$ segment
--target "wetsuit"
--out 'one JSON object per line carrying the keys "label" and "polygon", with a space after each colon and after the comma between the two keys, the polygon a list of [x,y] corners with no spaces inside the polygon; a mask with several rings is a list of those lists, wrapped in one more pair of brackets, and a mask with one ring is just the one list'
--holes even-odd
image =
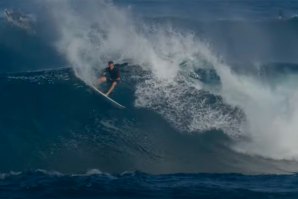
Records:
{"label": "wetsuit", "polygon": [[111,70],[108,66],[104,71],[104,75],[107,79],[107,81],[112,83],[115,82],[119,83],[118,77],[119,79],[120,77],[120,71],[118,67],[114,66],[115,67]]}

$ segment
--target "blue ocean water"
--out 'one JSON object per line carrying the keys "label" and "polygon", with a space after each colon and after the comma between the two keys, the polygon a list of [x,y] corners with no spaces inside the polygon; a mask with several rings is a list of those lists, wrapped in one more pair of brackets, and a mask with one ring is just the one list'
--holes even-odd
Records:
{"label": "blue ocean water", "polygon": [[[126,0],[104,1],[95,0],[79,1],[27,1],[0,1],[0,198],[297,198],[298,142],[297,130],[298,106],[297,102],[298,42],[298,2],[293,0],[278,1],[248,0],[241,1],[229,0],[216,1],[198,0]],[[100,72],[109,59],[119,63],[122,81],[111,97],[127,107],[124,111],[117,109],[97,95],[87,84],[95,83]]]}
{"label": "blue ocean water", "polygon": [[297,179],[297,175],[287,176],[276,176],[272,175],[258,176],[245,176],[238,174],[186,174],[154,175],[149,175],[138,172],[125,173],[116,175],[107,174],[96,171],[90,171],[89,173],[81,175],[63,175],[59,173],[40,171],[34,172],[6,174],[1,181],[1,186],[6,188],[1,191],[1,198],[21,198],[25,197],[32,198],[123,198],[220,198],[224,197],[231,198],[293,198],[297,197],[297,187],[295,186]]}

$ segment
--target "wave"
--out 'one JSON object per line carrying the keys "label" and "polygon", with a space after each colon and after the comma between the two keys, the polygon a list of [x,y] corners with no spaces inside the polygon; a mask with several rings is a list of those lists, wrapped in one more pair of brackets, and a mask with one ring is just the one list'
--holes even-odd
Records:
{"label": "wave", "polygon": [[[23,171],[41,168],[49,170],[55,170],[68,173],[81,172],[91,168],[99,168],[103,171],[115,173],[138,170],[153,173],[207,172],[273,173],[295,172],[296,162],[267,160],[260,157],[247,156],[232,150],[236,141],[233,135],[223,131],[233,127],[215,123],[218,128],[204,126],[202,131],[197,130],[191,134],[186,133],[190,130],[177,127],[178,124],[187,125],[189,113],[184,117],[178,119],[175,123],[162,113],[152,107],[136,108],[133,100],[137,98],[134,93],[141,76],[136,79],[130,75],[136,66],[128,66],[122,69],[126,83],[120,85],[113,97],[128,107],[125,111],[115,109],[99,96],[75,75],[73,69],[67,68],[34,72],[18,73],[2,75],[0,79],[1,85],[1,125],[1,143],[0,147],[1,171]],[[212,105],[217,112],[225,113],[235,120],[239,120],[239,112],[223,102],[221,98],[205,91],[205,93],[199,93],[197,97],[202,100],[212,113]],[[165,103],[163,111],[171,110]],[[145,70],[143,78],[147,77]],[[233,164],[236,159],[238,164]],[[6,151],[10,151],[9,156]]]}
{"label": "wave", "polygon": [[[1,124],[2,140],[1,151],[11,151],[10,156],[5,158],[5,162],[1,166],[1,170],[24,170],[32,168],[46,168],[75,171],[92,167],[110,171],[139,170],[161,172],[169,172],[165,165],[171,165],[170,170],[184,171],[183,163],[170,156],[176,157],[185,154],[196,159],[198,154],[191,154],[192,149],[202,154],[197,148],[197,143],[193,143],[193,146],[186,149],[180,149],[188,140],[195,139],[202,141],[209,138],[194,136],[183,136],[165,120],[153,111],[142,109],[134,108],[134,96],[133,92],[135,79],[131,78],[127,85],[120,85],[119,90],[113,97],[130,108],[126,111],[115,110],[73,74],[72,68],[65,69],[4,75],[1,79],[1,96],[2,100],[1,107]],[[185,139],[185,143],[180,143],[181,139]],[[171,148],[175,144],[179,148]],[[223,135],[218,138],[225,140]]]}
{"label": "wave", "polygon": [[[36,72],[7,74],[1,77],[2,102],[1,128],[4,132],[2,142],[3,151],[13,151],[11,156],[0,155],[7,161],[2,166],[2,170],[24,170],[32,168],[79,171],[89,168],[98,168],[109,171],[140,170],[148,172],[230,172],[288,172],[294,170],[297,158],[296,136],[295,134],[297,113],[295,84],[295,73],[280,75],[278,67],[266,66],[257,61],[277,63],[284,59],[290,62],[296,63],[291,48],[282,48],[286,43],[280,42],[279,38],[291,38],[297,27],[295,20],[289,21],[258,22],[270,31],[261,31],[254,23],[223,21],[198,23],[192,21],[188,22],[194,29],[187,28],[181,29],[177,22],[167,24],[151,20],[147,21],[135,15],[130,8],[118,6],[109,1],[72,4],[68,1],[54,2],[46,2],[54,37],[39,31],[33,36],[3,24],[1,30],[9,44],[0,46],[6,56],[0,57],[4,72],[9,67],[20,72],[27,64],[42,70]],[[130,108],[125,112],[112,109],[85,85],[96,82],[98,71],[102,69],[108,60],[119,62],[130,62],[129,66],[123,68],[123,82],[113,97]],[[250,74],[236,70],[229,63],[239,61],[238,52],[241,56],[252,55],[245,51],[259,41],[266,56],[241,64],[243,71],[254,69]],[[225,55],[226,44],[235,41],[235,54],[222,58],[216,53],[221,52]],[[268,50],[267,32],[272,40],[280,44],[280,52]],[[43,70],[46,65],[54,66],[69,65],[73,68],[49,71]],[[277,38],[273,32],[279,27],[283,27]],[[244,34],[240,34],[238,30],[245,27],[250,29]],[[217,36],[223,30],[227,30],[231,34]],[[17,43],[24,42],[25,46],[13,45],[16,37]],[[280,76],[279,82],[274,83],[276,74]],[[212,29],[216,33],[205,38]],[[14,56],[17,62],[10,62]],[[291,44],[295,45],[296,35]],[[31,157],[29,161],[23,154]],[[253,55],[260,55],[259,51]]]}
{"label": "wave", "polygon": [[[242,142],[237,142],[233,148],[239,152],[252,155],[259,155],[267,158],[295,160],[297,148],[295,142],[296,108],[295,79],[288,77],[279,87],[271,87],[254,77],[235,73],[228,64],[219,58],[199,35],[186,29],[181,30],[171,25],[149,24],[134,16],[131,10],[106,2],[85,4],[80,6],[81,14],[74,14],[75,8],[65,2],[54,6],[54,15],[60,19],[57,24],[59,30],[63,33],[58,44],[61,51],[72,64],[77,75],[87,82],[95,82],[94,70],[103,66],[108,59],[119,61],[129,60],[129,62],[142,67],[142,69],[150,73],[150,77],[136,86],[136,98],[135,103],[137,107],[150,109],[156,112],[180,130],[188,132],[200,132],[211,129],[221,129],[229,137],[246,137]],[[253,26],[246,26],[251,28],[243,35],[250,36],[243,48],[235,48],[242,55],[247,55],[246,49],[250,49],[250,45],[256,42],[266,41],[262,46],[269,58],[275,57],[275,52],[264,49],[271,46],[266,39],[266,33]],[[199,81],[194,81],[186,75],[200,69],[211,68],[215,70],[221,82],[219,87],[209,86]],[[224,104],[232,107],[225,111],[202,101],[199,101],[204,98],[199,96],[202,90],[207,90],[211,93],[223,99]],[[241,110],[238,117],[231,117],[234,108]],[[285,33],[292,36],[292,29],[286,29]],[[224,22],[221,29],[228,30]],[[235,32],[240,36],[239,28],[235,28]],[[73,26],[72,20],[78,22],[77,26]],[[112,17],[107,17],[110,13],[117,13]],[[287,38],[295,43],[296,37],[293,39]],[[274,59],[281,59],[286,57],[281,56]],[[245,119],[240,115],[244,111]],[[286,52],[283,47],[279,50]],[[292,60],[287,57],[288,63]],[[184,123],[186,117],[188,123]]]}

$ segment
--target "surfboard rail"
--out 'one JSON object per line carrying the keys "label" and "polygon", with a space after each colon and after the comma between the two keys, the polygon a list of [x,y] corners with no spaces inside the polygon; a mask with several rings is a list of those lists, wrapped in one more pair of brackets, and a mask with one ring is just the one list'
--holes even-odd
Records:
{"label": "surfboard rail", "polygon": [[106,95],[98,89],[93,85],[89,85],[91,88],[102,96],[113,105],[118,108],[123,109],[127,108],[126,107],[122,105]]}

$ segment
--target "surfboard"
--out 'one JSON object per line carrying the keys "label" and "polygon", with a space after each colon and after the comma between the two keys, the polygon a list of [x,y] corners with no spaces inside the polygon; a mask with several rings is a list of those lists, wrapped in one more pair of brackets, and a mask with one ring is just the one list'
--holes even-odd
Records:
{"label": "surfboard", "polygon": [[91,88],[103,97],[105,97],[103,98],[114,106],[121,109],[125,109],[126,107],[117,102],[111,98],[107,96],[102,92],[95,87],[94,85],[90,85]]}

